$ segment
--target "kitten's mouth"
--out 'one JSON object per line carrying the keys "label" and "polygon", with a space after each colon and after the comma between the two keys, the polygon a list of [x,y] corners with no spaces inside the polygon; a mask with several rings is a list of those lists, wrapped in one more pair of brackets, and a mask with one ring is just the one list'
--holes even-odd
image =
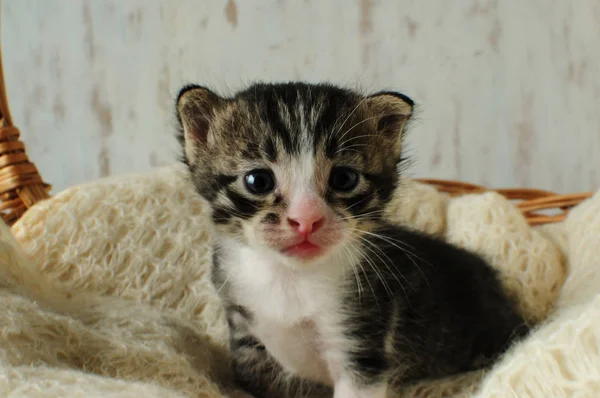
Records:
{"label": "kitten's mouth", "polygon": [[290,246],[284,249],[283,253],[290,256],[299,258],[304,259],[308,259],[313,258],[319,256],[323,252],[323,248],[305,239],[303,242]]}

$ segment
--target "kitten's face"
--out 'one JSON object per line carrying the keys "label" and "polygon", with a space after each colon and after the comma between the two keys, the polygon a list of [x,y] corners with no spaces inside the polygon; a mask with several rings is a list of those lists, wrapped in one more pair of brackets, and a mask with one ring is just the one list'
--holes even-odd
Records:
{"label": "kitten's face", "polygon": [[219,233],[270,253],[287,264],[299,265],[318,262],[345,251],[362,238],[380,217],[396,186],[402,131],[412,112],[412,101],[403,95],[388,92],[367,97],[331,86],[298,84],[255,85],[231,98],[222,98],[204,88],[188,87],[181,91],[178,101],[178,114],[184,130],[185,152],[194,183],[203,197],[212,205],[214,223]]}

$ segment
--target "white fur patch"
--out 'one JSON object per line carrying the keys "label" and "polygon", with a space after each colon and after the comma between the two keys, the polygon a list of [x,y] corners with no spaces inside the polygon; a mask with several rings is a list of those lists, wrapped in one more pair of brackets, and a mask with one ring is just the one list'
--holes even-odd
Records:
{"label": "white fur patch", "polygon": [[345,354],[353,348],[353,341],[345,337],[340,322],[343,310],[341,300],[347,287],[342,282],[345,278],[347,259],[340,256],[329,257],[327,266],[310,265],[310,268],[292,267],[279,262],[264,251],[255,250],[224,239],[222,243],[224,254],[220,264],[225,271],[228,282],[232,287],[232,301],[247,308],[254,317],[249,331],[260,339],[270,353],[285,369],[302,377],[331,385],[345,373],[347,362]]}

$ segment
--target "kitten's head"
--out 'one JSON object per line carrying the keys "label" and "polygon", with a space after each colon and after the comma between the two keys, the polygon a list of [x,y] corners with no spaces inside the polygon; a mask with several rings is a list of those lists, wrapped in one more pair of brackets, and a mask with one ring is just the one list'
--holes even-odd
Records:
{"label": "kitten's head", "polygon": [[383,209],[397,186],[402,136],[413,109],[413,101],[402,94],[387,92],[366,96],[330,85],[315,85],[299,83],[257,84],[229,98],[222,97],[204,87],[187,86],[180,91],[177,101],[177,113],[182,129],[185,158],[198,191],[211,204],[213,221],[219,233],[249,246],[269,251],[288,264],[298,265],[321,261],[359,241],[383,215]]}

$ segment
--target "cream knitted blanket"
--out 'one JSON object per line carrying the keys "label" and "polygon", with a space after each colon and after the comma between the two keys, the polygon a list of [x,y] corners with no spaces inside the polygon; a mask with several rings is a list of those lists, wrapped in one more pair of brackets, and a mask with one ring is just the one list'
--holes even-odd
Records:
{"label": "cream knitted blanket", "polygon": [[[171,166],[148,174],[121,176],[69,189],[29,210],[11,230],[0,225],[0,268],[2,305],[0,309],[0,397],[225,397],[217,382],[228,379],[225,324],[214,291],[208,280],[208,241],[206,208],[186,180],[181,166]],[[403,395],[481,397],[600,397],[600,194],[577,207],[563,224],[531,229],[516,208],[494,192],[449,199],[426,186],[407,181],[403,196],[396,199],[388,214],[397,222],[405,222],[429,232],[444,235],[451,241],[483,253],[502,271],[507,289],[519,297],[522,309],[529,320],[539,324],[530,337],[518,343],[487,375],[477,374],[406,390]]]}

